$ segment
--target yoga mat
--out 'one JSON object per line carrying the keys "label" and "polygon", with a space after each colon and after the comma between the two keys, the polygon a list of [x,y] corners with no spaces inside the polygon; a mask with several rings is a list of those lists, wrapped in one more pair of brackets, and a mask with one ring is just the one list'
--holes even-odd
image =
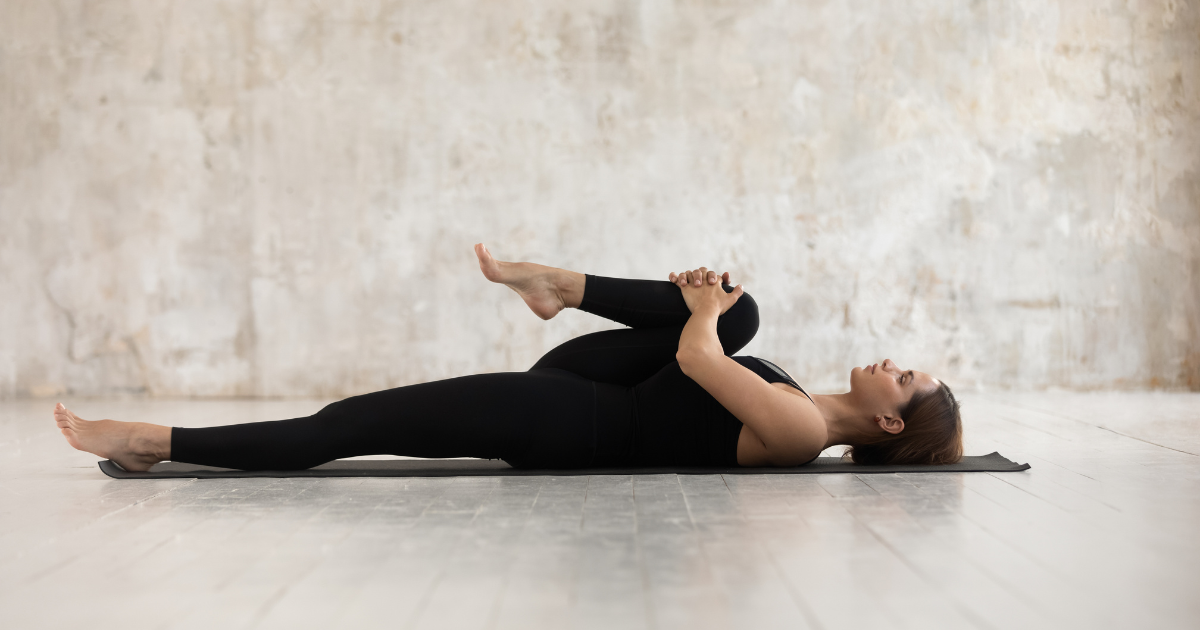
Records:
{"label": "yoga mat", "polygon": [[99,461],[99,467],[105,474],[118,479],[292,477],[447,477],[470,476],[560,476],[668,474],[807,474],[840,473],[869,474],[907,472],[933,473],[942,472],[1011,472],[1029,469],[1029,464],[1017,464],[994,452],[983,456],[965,456],[960,463],[934,466],[908,465],[860,465],[846,462],[837,457],[820,457],[806,465],[791,467],[651,467],[552,469],[516,469],[499,460],[460,459],[368,460],[336,460],[309,469],[289,471],[245,471],[175,462],[160,462],[145,472],[128,472],[111,460]]}

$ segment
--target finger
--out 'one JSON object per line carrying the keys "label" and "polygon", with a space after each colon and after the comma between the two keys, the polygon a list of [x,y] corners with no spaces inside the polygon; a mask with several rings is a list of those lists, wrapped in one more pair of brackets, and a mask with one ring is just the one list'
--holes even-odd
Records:
{"label": "finger", "polygon": [[728,295],[731,299],[729,303],[729,307],[730,307],[737,302],[739,298],[743,295],[744,291],[743,287],[739,283]]}
{"label": "finger", "polygon": [[703,268],[699,268],[693,271],[693,284],[698,287],[702,285]]}
{"label": "finger", "polygon": [[707,278],[708,284],[716,284],[718,280],[717,275],[715,271],[707,271]]}
{"label": "finger", "polygon": [[722,275],[722,284],[729,284],[730,280],[730,277],[729,272],[724,272]]}
{"label": "finger", "polygon": [[669,275],[669,281],[674,282],[675,282],[677,277],[675,273],[672,271]]}

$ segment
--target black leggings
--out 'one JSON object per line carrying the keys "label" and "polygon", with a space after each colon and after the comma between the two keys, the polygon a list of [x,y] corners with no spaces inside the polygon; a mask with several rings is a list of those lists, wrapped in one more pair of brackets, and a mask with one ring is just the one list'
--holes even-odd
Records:
{"label": "black leggings", "polygon": [[[690,316],[679,287],[667,281],[629,280],[588,275],[580,309],[632,327],[599,332],[571,339],[548,352],[529,371],[480,374],[405,386],[347,398],[329,405],[308,417],[205,428],[172,428],[171,460],[245,470],[292,470],[312,467],[335,459],[372,454],[386,454],[434,458],[457,457],[497,458],[522,467],[565,468],[632,464],[631,451],[638,411],[634,388],[674,362],[682,329]],[[745,293],[718,321],[717,332],[726,355],[731,355],[750,341],[758,327],[758,305]],[[662,408],[671,408],[673,395],[697,397],[677,385],[665,385],[647,393]]]}

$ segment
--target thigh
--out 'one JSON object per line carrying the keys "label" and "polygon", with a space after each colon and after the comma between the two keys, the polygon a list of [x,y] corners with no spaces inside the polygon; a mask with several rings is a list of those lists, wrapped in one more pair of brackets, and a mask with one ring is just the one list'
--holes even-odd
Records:
{"label": "thigh", "polygon": [[502,459],[513,464],[568,468],[589,465],[596,444],[594,427],[596,399],[593,381],[559,370],[506,372],[465,376],[392,389],[349,398],[320,413],[331,423],[350,427],[355,435],[370,436],[382,453],[430,458],[469,457]]}
{"label": "thigh", "polygon": [[589,380],[632,387],[652,376],[664,366],[675,360],[682,326],[665,328],[645,328],[604,331],[584,335],[569,340],[554,348],[538,360],[531,370],[552,368],[567,371]]}

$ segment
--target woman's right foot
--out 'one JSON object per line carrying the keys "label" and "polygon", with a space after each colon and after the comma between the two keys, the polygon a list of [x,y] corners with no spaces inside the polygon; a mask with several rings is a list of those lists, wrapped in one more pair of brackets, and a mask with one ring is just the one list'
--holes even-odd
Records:
{"label": "woman's right foot", "polygon": [[154,464],[169,458],[171,428],[147,423],[108,420],[90,421],[81,419],[60,403],[54,409],[55,422],[72,447],[112,460],[128,471],[146,471]]}
{"label": "woman's right foot", "polygon": [[526,262],[507,262],[495,260],[483,244],[479,243],[474,246],[483,275],[492,282],[504,284],[518,293],[534,313],[544,320],[551,319],[565,308],[578,306],[582,295],[583,275],[552,267]]}

